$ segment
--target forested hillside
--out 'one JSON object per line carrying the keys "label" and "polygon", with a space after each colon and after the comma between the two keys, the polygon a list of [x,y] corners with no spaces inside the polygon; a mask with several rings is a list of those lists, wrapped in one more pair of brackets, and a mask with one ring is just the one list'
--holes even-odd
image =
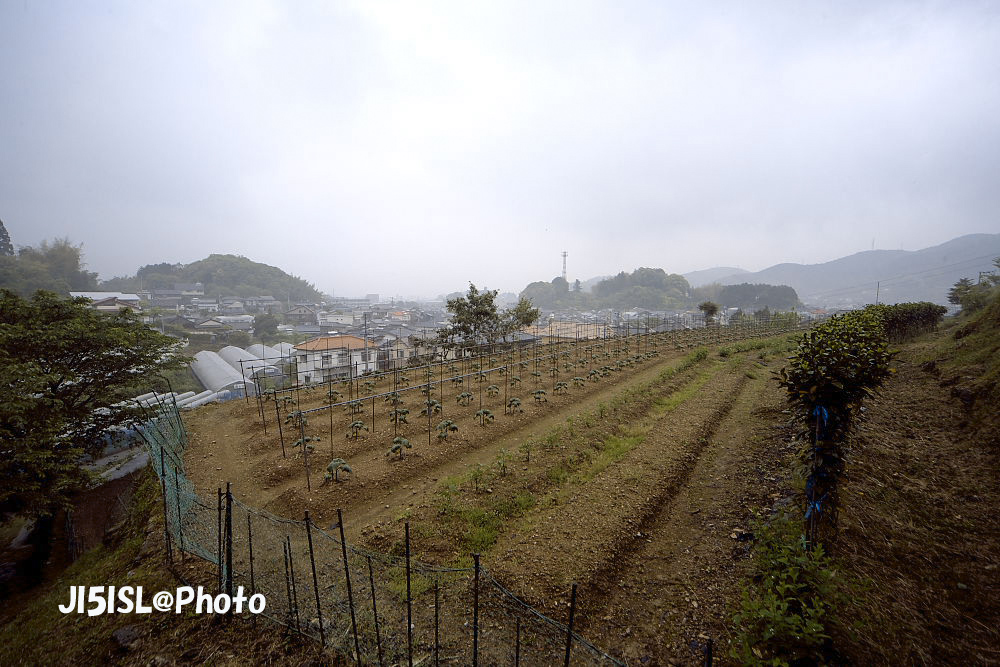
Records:
{"label": "forested hillside", "polygon": [[140,267],[135,276],[114,278],[101,283],[104,289],[127,291],[136,291],[140,289],[172,289],[175,283],[203,283],[206,296],[230,295],[241,296],[270,295],[280,299],[319,301],[323,295],[310,283],[276,267],[253,261],[245,257],[228,254],[213,254],[206,258],[187,264],[158,263]]}

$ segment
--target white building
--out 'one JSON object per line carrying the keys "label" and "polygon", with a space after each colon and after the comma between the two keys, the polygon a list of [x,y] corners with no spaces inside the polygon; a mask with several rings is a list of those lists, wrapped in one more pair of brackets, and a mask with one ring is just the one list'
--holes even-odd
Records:
{"label": "white building", "polygon": [[378,355],[378,347],[372,342],[360,337],[348,335],[320,336],[294,346],[297,369],[298,382],[304,384],[325,382],[331,379],[340,379],[377,371]]}

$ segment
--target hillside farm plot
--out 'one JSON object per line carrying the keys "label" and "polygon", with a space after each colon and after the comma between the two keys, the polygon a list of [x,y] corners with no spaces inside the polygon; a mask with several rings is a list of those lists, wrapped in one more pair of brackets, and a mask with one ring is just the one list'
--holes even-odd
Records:
{"label": "hillside farm plot", "polygon": [[[611,647],[620,639],[607,631],[623,601],[616,581],[617,572],[649,569],[638,560],[646,547],[674,530],[665,514],[691,487],[706,457],[717,457],[721,436],[740,454],[729,456],[719,475],[728,479],[754,455],[743,408],[731,422],[734,406],[750,405],[770,390],[769,374],[788,342],[783,338],[746,338],[727,332],[694,332],[721,340],[708,348],[690,332],[643,340],[554,345],[531,356],[463,361],[419,382],[420,369],[404,371],[338,388],[336,383],[274,396],[263,402],[235,402],[186,415],[190,443],[185,453],[185,466],[198,491],[209,495],[229,481],[239,501],[291,519],[300,519],[307,508],[320,528],[334,527],[338,508],[343,509],[348,538],[381,553],[401,553],[403,522],[410,523],[413,550],[422,561],[452,567],[469,567],[472,553],[481,553],[484,567],[519,596],[558,618],[572,583],[579,584],[582,623],[591,635],[604,635]],[[637,630],[626,628],[634,652],[650,651],[657,637],[686,638],[687,625],[664,631],[660,620],[646,641],[636,642]],[[323,479],[324,468],[331,459],[344,459],[352,472],[339,472],[340,481]],[[699,633],[718,632],[720,619],[715,616],[699,624]],[[636,604],[656,601],[641,597],[631,600],[630,613],[644,613]],[[715,540],[730,530],[713,525],[707,529]],[[411,446],[391,448],[395,438],[405,438]],[[719,503],[733,490],[721,483]],[[433,400],[429,416],[420,410]]]}

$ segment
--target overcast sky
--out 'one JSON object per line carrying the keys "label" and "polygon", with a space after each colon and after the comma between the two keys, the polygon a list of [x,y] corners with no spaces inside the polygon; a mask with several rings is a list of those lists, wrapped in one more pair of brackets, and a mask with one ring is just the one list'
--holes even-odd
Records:
{"label": "overcast sky", "polygon": [[338,295],[431,296],[475,284],[510,291],[559,275],[565,249],[571,281],[648,265],[679,273],[722,265],[757,270],[782,261],[816,263],[873,247],[916,250],[970,232],[1000,232],[1000,3],[986,2],[554,2],[301,2],[109,2],[0,0],[0,214],[16,246],[64,236],[83,244],[87,265],[103,278],[134,273],[144,263],[193,261],[214,253],[234,253],[280,267]]}

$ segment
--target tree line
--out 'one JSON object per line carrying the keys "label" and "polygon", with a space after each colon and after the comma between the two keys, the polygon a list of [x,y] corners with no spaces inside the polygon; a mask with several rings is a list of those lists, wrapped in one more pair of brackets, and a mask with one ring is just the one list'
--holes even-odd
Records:
{"label": "tree line", "polygon": [[669,274],[661,268],[643,268],[630,272],[623,272],[598,282],[589,293],[582,291],[580,281],[575,281],[572,286],[560,276],[549,282],[541,281],[530,283],[519,295],[537,306],[552,310],[562,309],[595,310],[609,308],[621,310],[636,308],[658,311],[691,309],[699,302],[712,301],[726,308],[734,307],[752,312],[765,309],[776,310],[789,310],[802,306],[793,287],[761,284],[722,285],[716,284],[693,288],[684,277],[678,274]]}

